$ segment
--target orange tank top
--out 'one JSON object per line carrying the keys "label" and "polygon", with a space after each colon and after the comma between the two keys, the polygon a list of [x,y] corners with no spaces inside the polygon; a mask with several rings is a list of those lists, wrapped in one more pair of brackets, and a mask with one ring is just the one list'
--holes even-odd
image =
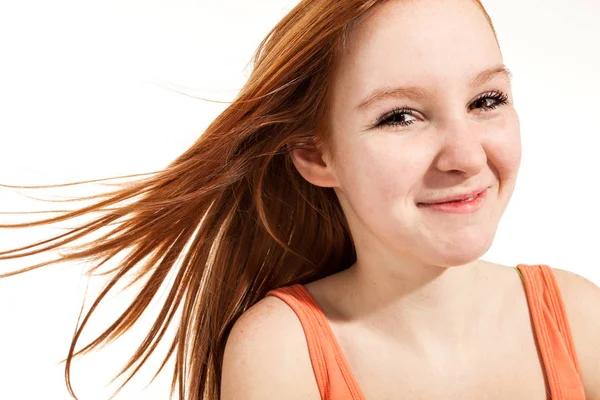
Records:
{"label": "orange tank top", "polygon": [[[520,264],[515,268],[523,281],[536,341],[538,345],[547,386],[548,399],[557,400],[585,400],[584,388],[580,378],[579,364],[575,351],[569,325],[561,295],[551,268],[544,264],[534,265]],[[267,295],[276,296],[285,302],[296,314],[303,328],[312,365],[322,400],[366,400],[351,372],[333,332],[324,314],[306,289],[301,284],[297,284],[269,291]]]}

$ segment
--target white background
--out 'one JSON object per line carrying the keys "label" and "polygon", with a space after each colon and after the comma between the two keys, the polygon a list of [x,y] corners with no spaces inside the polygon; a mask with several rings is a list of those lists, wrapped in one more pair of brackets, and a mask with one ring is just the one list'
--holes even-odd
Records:
{"label": "white background", "polygon": [[[193,143],[212,119],[228,105],[196,99],[192,96],[230,101],[249,75],[251,54],[267,32],[297,1],[169,0],[102,0],[68,1],[18,0],[0,2],[0,184],[48,184],[148,172],[161,169]],[[523,159],[515,192],[499,228],[494,244],[483,259],[505,264],[541,263],[578,273],[600,285],[600,262],[597,257],[600,217],[598,202],[598,150],[600,143],[600,23],[600,2],[589,0],[489,0],[484,2],[495,24],[506,64],[514,75],[514,97],[521,121]],[[69,399],[63,379],[63,365],[86,288],[82,265],[59,265],[0,281],[0,400]],[[156,305],[133,331],[101,351],[76,360],[73,376],[74,389],[81,399],[107,399],[118,386],[106,386],[139,344],[157,311]],[[148,365],[115,399],[167,399],[173,361],[153,384],[142,391],[166,351],[166,340]],[[21,194],[45,197],[95,193],[104,188],[94,185],[41,193],[0,189],[0,211],[23,211],[56,207],[28,199]],[[79,349],[102,331],[124,309],[133,294],[131,290],[104,303],[80,342]],[[7,249],[57,232],[44,228],[35,230],[0,231],[0,249]],[[94,277],[87,295],[86,309],[104,281]],[[1,272],[27,265],[21,261],[1,261]]]}

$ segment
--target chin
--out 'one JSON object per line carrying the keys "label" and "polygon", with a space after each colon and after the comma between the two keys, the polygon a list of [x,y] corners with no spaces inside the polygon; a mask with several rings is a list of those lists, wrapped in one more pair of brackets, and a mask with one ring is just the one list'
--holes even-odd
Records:
{"label": "chin", "polygon": [[460,267],[475,266],[481,263],[480,257],[481,257],[488,251],[489,246],[476,252],[467,252],[460,254],[456,254],[452,255],[448,254],[444,255],[440,255],[440,259],[433,263],[433,264],[443,268],[456,268]]}

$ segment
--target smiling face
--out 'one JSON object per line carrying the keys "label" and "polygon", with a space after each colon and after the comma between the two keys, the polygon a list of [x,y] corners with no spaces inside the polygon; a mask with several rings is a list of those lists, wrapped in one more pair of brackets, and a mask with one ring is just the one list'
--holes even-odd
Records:
{"label": "smiling face", "polygon": [[[296,164],[303,175],[317,185],[334,187],[349,223],[359,257],[377,258],[377,262],[395,262],[402,260],[439,266],[463,265],[475,260],[486,252],[491,245],[500,219],[512,195],[521,159],[519,119],[513,106],[510,78],[504,69],[501,53],[492,30],[484,14],[472,0],[420,0],[416,1],[390,1],[376,7],[350,33],[348,48],[340,60],[333,84],[329,124],[334,145],[333,162],[324,167],[300,162]],[[421,207],[418,203],[453,195],[482,187],[489,187],[484,205],[476,212],[468,214],[452,214]]]}

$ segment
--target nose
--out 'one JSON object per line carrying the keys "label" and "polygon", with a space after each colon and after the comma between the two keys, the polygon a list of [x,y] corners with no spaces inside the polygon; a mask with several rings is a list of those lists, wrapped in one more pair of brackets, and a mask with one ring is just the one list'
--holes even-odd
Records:
{"label": "nose", "polygon": [[435,163],[437,168],[441,171],[448,171],[457,170],[462,171],[468,175],[475,175],[485,167],[487,163],[487,156],[483,146],[482,139],[483,137],[478,127],[476,122],[470,121],[465,117],[457,117],[446,121],[438,132],[440,140],[440,148]]}

